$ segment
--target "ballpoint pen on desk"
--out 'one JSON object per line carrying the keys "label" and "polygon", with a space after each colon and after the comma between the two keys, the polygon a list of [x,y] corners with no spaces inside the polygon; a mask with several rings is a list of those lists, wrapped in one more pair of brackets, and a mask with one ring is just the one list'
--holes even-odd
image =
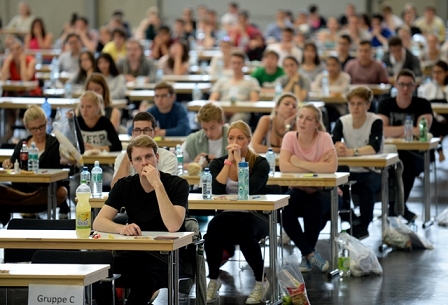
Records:
{"label": "ballpoint pen on desk", "polygon": [[261,197],[259,196],[254,196],[250,199],[259,199]]}

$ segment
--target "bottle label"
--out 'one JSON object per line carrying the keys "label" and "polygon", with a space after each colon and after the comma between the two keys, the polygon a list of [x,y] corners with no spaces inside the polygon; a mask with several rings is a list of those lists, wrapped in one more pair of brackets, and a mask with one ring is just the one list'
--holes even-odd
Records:
{"label": "bottle label", "polygon": [[350,270],[350,257],[338,257],[338,269],[342,271],[346,271]]}
{"label": "bottle label", "polygon": [[76,229],[90,229],[91,227],[90,223],[91,217],[91,212],[89,211],[85,211],[87,212],[80,212],[76,213]]}

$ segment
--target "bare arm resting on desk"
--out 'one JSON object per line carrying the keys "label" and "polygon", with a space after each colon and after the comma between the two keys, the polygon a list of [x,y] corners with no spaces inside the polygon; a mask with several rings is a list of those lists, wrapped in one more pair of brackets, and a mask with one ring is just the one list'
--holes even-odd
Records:
{"label": "bare arm resting on desk", "polygon": [[281,150],[280,155],[279,164],[281,172],[290,173],[312,172],[319,173],[332,173],[336,172],[337,168],[337,160],[335,151],[336,150],[332,149],[327,151],[318,162],[308,162],[300,159],[286,150]]}
{"label": "bare arm resting on desk", "polygon": [[131,224],[124,225],[116,223],[113,220],[118,212],[115,208],[107,205],[104,205],[95,219],[93,225],[93,229],[98,231],[116,233],[128,236],[141,235],[141,231],[139,226],[133,223]]}

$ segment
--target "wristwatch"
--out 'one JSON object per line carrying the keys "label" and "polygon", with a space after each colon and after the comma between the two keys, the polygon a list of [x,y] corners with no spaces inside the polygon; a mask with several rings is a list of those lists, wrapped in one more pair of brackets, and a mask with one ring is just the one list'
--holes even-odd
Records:
{"label": "wristwatch", "polygon": [[354,148],[354,154],[355,156],[359,156],[359,152],[358,148]]}
{"label": "wristwatch", "polygon": [[291,124],[286,124],[285,127],[286,131],[290,131],[292,126]]}

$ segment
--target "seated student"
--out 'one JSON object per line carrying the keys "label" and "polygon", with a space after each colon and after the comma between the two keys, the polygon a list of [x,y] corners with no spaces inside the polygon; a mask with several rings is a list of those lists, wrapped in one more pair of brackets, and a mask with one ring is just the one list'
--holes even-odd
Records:
{"label": "seated student", "polygon": [[[133,138],[143,134],[147,135],[153,139],[156,135],[156,129],[155,131],[156,122],[154,117],[149,112],[139,112],[134,116],[132,134]],[[115,158],[114,171],[114,175],[111,184],[111,188],[120,179],[127,176],[132,176],[136,174],[136,169],[132,165],[130,161],[126,156],[126,152],[124,151]],[[173,175],[177,175],[177,159],[174,154],[165,149],[159,149],[159,159],[157,163],[157,168],[159,171]]]}
{"label": "seated student", "polygon": [[122,28],[114,28],[111,33],[112,37],[112,41],[111,41],[107,43],[106,44],[102,50],[102,54],[103,53],[111,54],[110,55],[113,59],[114,62],[118,62],[118,60],[119,60],[126,57],[126,33],[124,29]]}
{"label": "seated student", "polygon": [[260,119],[253,135],[252,146],[256,153],[266,153],[269,147],[271,147],[275,153],[279,153],[284,135],[291,130],[296,130],[296,121],[297,109],[299,101],[294,94],[286,92],[281,95],[277,100],[275,108],[271,115],[263,115]]}
{"label": "seated student", "polygon": [[[413,132],[414,136],[419,136],[419,122],[424,116],[427,121],[429,131],[432,124],[433,118],[431,105],[427,100],[413,96],[413,93],[416,87],[415,76],[413,72],[407,69],[403,69],[398,74],[395,82],[398,92],[396,97],[391,98],[380,101],[378,108],[378,114],[383,121],[384,137],[404,138],[404,125],[407,116],[411,116],[414,125]],[[417,151],[410,151],[398,150],[400,160],[403,162],[404,168],[402,175],[404,192],[405,209],[403,217],[410,223],[416,219],[417,215],[409,210],[406,204],[413,186],[415,178],[424,170],[423,157],[422,153]],[[393,202],[390,202],[389,209],[389,215],[396,216]]]}
{"label": "seated student", "polygon": [[338,43],[336,49],[337,49],[338,57],[338,58],[341,63],[342,69],[343,71],[345,67],[348,62],[352,59],[354,59],[354,57],[350,55],[350,48],[352,41],[349,35],[345,34],[342,34],[338,39]]}
{"label": "seated student", "polygon": [[266,50],[272,50],[276,52],[279,56],[279,62],[282,63],[287,56],[294,56],[299,62],[302,58],[302,53],[301,49],[296,46],[293,41],[294,37],[294,29],[290,27],[284,27],[282,30],[281,41],[279,42],[268,44]]}
{"label": "seated student", "polygon": [[98,57],[95,63],[95,72],[102,74],[106,80],[110,91],[110,99],[124,99],[126,96],[126,81],[124,75],[119,73],[114,61],[110,54],[105,53],[101,53]]}
{"label": "seated student", "polygon": [[[231,65],[234,75],[230,78],[221,78],[213,85],[209,99],[211,101],[229,101],[234,98],[238,101],[259,101],[259,92],[260,88],[258,82],[253,78],[246,78],[242,69],[244,67],[245,55],[238,51],[234,51],[231,56]],[[232,122],[239,119],[248,122],[250,118],[250,113],[226,113],[226,117],[230,118],[229,121]]]}
{"label": "seated student", "polygon": [[311,88],[310,81],[306,76],[302,75],[299,71],[299,61],[295,57],[291,56],[286,56],[283,62],[283,68],[286,74],[282,76],[277,80],[282,86],[284,92],[288,92],[292,93],[297,97],[299,101],[305,101]]}
{"label": "seated student", "polygon": [[[299,109],[297,121],[297,131],[288,132],[284,137],[280,154],[279,164],[281,172],[286,173],[308,172],[323,173],[334,173],[337,168],[337,158],[335,149],[330,135],[325,132],[325,128],[322,122],[322,112],[312,104],[306,104]],[[301,272],[310,272],[313,266],[323,272],[327,271],[329,267],[328,261],[322,258],[315,250],[319,234],[324,227],[323,216],[330,210],[331,194],[319,188],[307,187],[291,188],[288,192],[290,196],[289,205],[284,208],[283,217],[283,226],[285,231],[303,255],[300,267]],[[304,229],[300,225],[297,217],[303,217]]]}
{"label": "seated student", "polygon": [[430,34],[426,36],[427,43],[427,47],[426,50],[422,51],[419,58],[421,65],[422,69],[434,65],[435,63],[443,58],[443,53],[441,49],[440,48],[439,42],[437,36],[433,34]]}
{"label": "seated student", "polygon": [[157,122],[156,131],[158,136],[164,137],[167,136],[186,136],[191,132],[186,110],[180,103],[176,103],[176,95],[173,88],[170,84],[163,82],[156,84],[155,89],[154,102],[154,106],[147,111],[153,115]]}
{"label": "seated student", "polygon": [[[132,236],[142,235],[142,231],[182,232],[186,231],[184,223],[188,201],[189,186],[186,180],[157,170],[157,164],[159,157],[157,143],[147,135],[140,135],[133,139],[127,147],[127,156],[131,165],[136,169],[137,174],[120,179],[111,190],[107,200],[93,223],[94,230]],[[161,255],[155,252],[143,251],[120,251],[115,255],[114,264],[114,273],[121,274],[121,278],[131,289],[127,304],[147,304],[155,291],[168,286],[168,273],[167,256]],[[125,207],[128,215],[128,225],[118,224],[113,221],[121,207]],[[181,259],[180,261],[180,270],[184,269]],[[181,249],[180,258],[183,254]]]}
{"label": "seated student", "polygon": [[168,54],[169,52],[169,48],[173,41],[171,37],[171,31],[169,27],[167,26],[161,26],[158,30],[157,35],[154,37],[151,52],[152,50],[151,55],[153,59],[157,60],[161,58],[163,56]]}
{"label": "seated student", "polygon": [[218,54],[213,56],[210,62],[210,77],[233,77],[233,71],[231,65],[231,60],[232,50],[234,46],[232,42],[230,41],[229,37],[225,36],[221,40],[219,44],[220,48],[222,54]]}
{"label": "seated student", "polygon": [[382,15],[380,14],[374,14],[371,19],[372,25],[372,29],[371,27],[370,32],[372,36],[372,47],[376,48],[377,47],[383,47],[387,45],[388,41],[389,38],[393,36],[392,32],[386,27],[384,27],[382,23],[384,19]]}
{"label": "seated student", "polygon": [[282,68],[278,66],[278,62],[279,56],[275,51],[270,50],[264,52],[262,61],[263,65],[259,67],[254,71],[252,72],[251,76],[255,78],[259,83],[260,86],[266,88],[272,88],[276,85],[276,80],[281,76],[285,74]]}
{"label": "seated student", "polygon": [[386,66],[388,73],[390,77],[395,77],[403,69],[408,69],[412,71],[416,77],[421,77],[422,73],[420,66],[420,62],[418,58],[411,53],[408,49],[404,48],[401,39],[397,37],[390,38],[388,43],[389,51],[385,53],[382,60]]}
{"label": "seated student", "polygon": [[[209,222],[204,246],[206,254],[210,280],[207,289],[207,303],[213,302],[221,285],[219,278],[219,270],[224,252],[230,246],[239,245],[243,254],[254,273],[256,283],[251,293],[247,299],[245,304],[258,304],[263,298],[268,288],[263,283],[264,267],[261,250],[258,243],[260,239],[268,234],[268,224],[266,214],[243,211],[229,211],[218,214]],[[238,194],[238,163],[244,158],[249,164],[249,188],[250,194],[266,194],[266,187],[269,171],[269,165],[265,158],[259,156],[249,148],[251,137],[250,127],[242,121],[237,121],[230,125],[227,135],[228,140],[227,155],[214,159],[210,165],[210,171],[213,178],[212,189],[212,194]]]}
{"label": "seated student", "polygon": [[305,43],[302,61],[299,71],[302,75],[306,76],[310,81],[314,81],[315,77],[324,69],[321,63],[317,49],[316,45],[312,42]]}
{"label": "seated student", "polygon": [[95,67],[95,60],[94,55],[92,52],[88,51],[83,51],[80,53],[79,60],[79,72],[71,79],[71,83],[74,85],[79,85],[83,87],[85,86],[86,81],[94,71]]}
{"label": "seated student", "polygon": [[79,66],[78,61],[79,56],[82,50],[82,45],[80,36],[74,33],[69,33],[66,37],[63,44],[68,46],[68,50],[60,54],[58,58],[60,72],[65,72],[69,73],[74,74],[78,73]]}
{"label": "seated student", "polygon": [[189,66],[189,49],[188,42],[184,40],[177,40],[170,45],[169,49],[169,53],[165,55],[160,58],[158,63],[158,67],[163,70],[163,73],[169,75],[183,75],[188,74]]}
{"label": "seated student", "polygon": [[43,20],[40,18],[35,18],[32,23],[28,33],[25,37],[25,49],[33,50],[46,49],[50,49],[52,44],[53,36],[51,33],[46,32]]}
{"label": "seated student", "polygon": [[126,57],[118,61],[117,67],[120,73],[124,74],[127,82],[133,81],[140,76],[145,76],[145,83],[150,83],[155,82],[156,68],[152,60],[149,59],[144,56],[143,48],[140,44],[138,40],[133,39],[129,39],[126,44]]}
{"label": "seated student", "polygon": [[[444,61],[439,61],[434,64],[432,71],[432,81],[428,83],[421,85],[418,90],[418,96],[426,99],[431,102],[438,103],[448,103],[448,64]],[[435,137],[440,137],[440,144],[448,133],[448,114],[440,114],[434,113],[434,118],[433,123],[431,127],[431,131]],[[437,151],[439,155],[439,161],[444,161],[445,157],[443,151],[442,145],[440,145]]]}
{"label": "seated student", "polygon": [[208,167],[208,164],[216,158],[218,158],[226,154],[227,140],[227,136],[228,126],[224,124],[224,114],[222,109],[218,106],[212,103],[208,103],[201,107],[196,118],[196,120],[201,127],[201,129],[194,133],[190,134],[182,145],[183,156],[185,163],[195,162],[199,162],[202,156],[205,158],[205,162],[202,167]]}
{"label": "seated student", "polygon": [[[344,115],[338,119],[333,130],[332,135],[338,157],[369,155],[381,153],[383,144],[383,123],[380,117],[372,112],[368,112],[373,96],[372,91],[366,87],[359,87],[350,91],[347,96],[350,114]],[[361,215],[359,224],[352,223],[352,229],[354,237],[361,239],[369,236],[368,227],[373,218],[373,211],[375,200],[375,194],[381,190],[381,177],[379,172],[373,168],[369,169],[360,167],[350,167],[350,180],[355,180],[356,182],[352,187],[352,191],[357,193],[359,197]]]}
{"label": "seated student", "polygon": [[99,73],[92,73],[88,78],[85,84],[84,90],[90,90],[102,96],[104,105],[104,116],[110,120],[116,131],[120,125],[121,112],[116,108],[112,108],[112,100],[110,94],[109,87],[107,83],[105,78]]}
{"label": "seated student", "polygon": [[[311,86],[313,92],[323,92],[323,87],[322,81],[325,75],[328,79],[329,91],[331,96],[340,96],[348,91],[350,85],[351,79],[349,74],[341,70],[341,64],[338,58],[339,57],[331,56],[326,59],[327,76],[324,72],[318,74],[315,79]],[[325,105],[328,112],[329,122],[335,122],[341,115],[345,115],[347,112],[347,108],[345,104],[339,104],[329,105]]]}
{"label": "seated student", "polygon": [[[59,147],[59,143],[57,139],[50,134],[46,133],[47,119],[44,112],[40,107],[33,105],[25,111],[23,120],[25,126],[31,135],[26,138],[19,141],[15,148],[12,156],[3,161],[2,167],[6,169],[12,169],[16,160],[20,161],[19,157],[23,142],[25,140],[29,148],[34,141],[39,151],[39,168],[52,168],[59,169],[63,167],[60,162]],[[36,212],[46,210],[47,204],[47,198],[48,184],[36,183],[12,183],[11,187],[0,183],[0,218],[4,227],[9,221],[11,216],[11,212]],[[67,190],[62,184],[62,182],[58,182],[56,193],[58,207],[67,199]]]}

